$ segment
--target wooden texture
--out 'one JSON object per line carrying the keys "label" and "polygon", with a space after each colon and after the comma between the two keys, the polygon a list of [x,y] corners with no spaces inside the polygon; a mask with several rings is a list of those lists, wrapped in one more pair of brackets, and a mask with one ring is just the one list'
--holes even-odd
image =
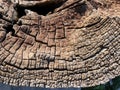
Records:
{"label": "wooden texture", "polygon": [[[86,87],[93,86],[105,83],[114,78],[120,75],[120,6],[120,0],[56,0],[58,1],[50,0],[40,0],[36,1],[22,0],[13,0],[9,1],[5,0],[0,0],[0,61],[0,82],[2,82],[11,85],[22,86],[45,87],[55,88],[56,87]],[[51,10],[46,11],[48,8]]]}

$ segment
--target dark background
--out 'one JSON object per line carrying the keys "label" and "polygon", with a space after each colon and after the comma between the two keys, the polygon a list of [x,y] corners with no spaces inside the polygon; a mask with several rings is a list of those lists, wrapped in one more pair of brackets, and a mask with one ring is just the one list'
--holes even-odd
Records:
{"label": "dark background", "polygon": [[116,77],[116,78],[111,80],[108,82],[107,83],[92,87],[84,88],[71,88],[73,87],[69,88],[53,88],[55,89],[51,88],[47,88],[33,87],[19,86],[12,86],[0,83],[0,90],[120,90],[120,76]]}

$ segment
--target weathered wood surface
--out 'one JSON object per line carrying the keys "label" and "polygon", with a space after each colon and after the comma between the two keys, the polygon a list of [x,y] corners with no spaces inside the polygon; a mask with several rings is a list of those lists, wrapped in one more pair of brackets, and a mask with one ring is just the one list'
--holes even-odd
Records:
{"label": "weathered wood surface", "polygon": [[40,0],[36,1],[22,0],[0,0],[0,82],[12,85],[23,86],[48,87],[54,88],[55,87],[86,87],[98,85],[106,82],[115,77],[120,75],[120,6],[120,0],[56,0]]}

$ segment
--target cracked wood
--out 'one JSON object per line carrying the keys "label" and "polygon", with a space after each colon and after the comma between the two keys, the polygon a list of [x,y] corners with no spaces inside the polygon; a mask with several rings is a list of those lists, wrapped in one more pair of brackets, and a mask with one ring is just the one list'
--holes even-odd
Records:
{"label": "cracked wood", "polygon": [[75,0],[77,1],[71,0],[57,0],[57,2],[52,0],[28,1],[30,0],[13,0],[9,1],[5,0],[0,0],[1,4],[0,5],[0,82],[2,82],[10,85],[23,86],[46,87],[56,88],[63,87],[88,87],[97,85],[108,82],[110,80],[120,75],[120,14],[120,2],[117,0]]}

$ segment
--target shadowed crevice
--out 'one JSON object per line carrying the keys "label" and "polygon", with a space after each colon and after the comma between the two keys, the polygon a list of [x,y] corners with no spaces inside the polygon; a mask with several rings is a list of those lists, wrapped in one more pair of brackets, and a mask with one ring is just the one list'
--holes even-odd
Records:
{"label": "shadowed crevice", "polygon": [[46,16],[48,13],[54,13],[54,10],[62,5],[64,5],[62,4],[66,2],[65,0],[64,2],[56,3],[46,3],[42,5],[37,4],[39,5],[27,6],[22,6],[17,4],[15,7],[18,13],[18,16],[19,18],[25,15],[26,15],[25,10],[26,9],[30,10],[37,13],[37,14]]}
{"label": "shadowed crevice", "polygon": [[11,32],[12,34],[10,35],[14,36],[15,32],[14,28],[13,30],[13,25],[7,25],[2,27],[6,30],[6,34],[7,33]]}
{"label": "shadowed crevice", "polygon": [[81,15],[81,16],[85,15],[85,11],[86,12],[88,7],[86,3],[85,2],[80,5],[78,5],[75,7],[75,11]]}

